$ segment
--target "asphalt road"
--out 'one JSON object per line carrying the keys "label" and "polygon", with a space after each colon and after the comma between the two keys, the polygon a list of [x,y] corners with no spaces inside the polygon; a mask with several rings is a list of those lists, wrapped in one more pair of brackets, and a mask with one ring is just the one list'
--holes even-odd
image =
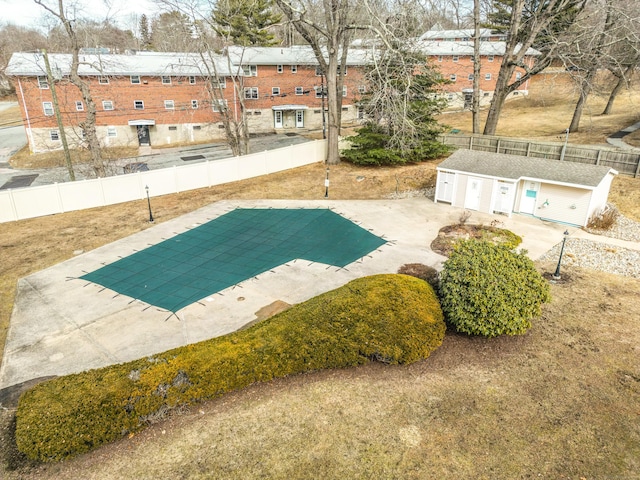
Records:
{"label": "asphalt road", "polygon": [[[232,156],[231,149],[224,143],[213,143],[200,145],[174,148],[150,149],[144,155],[128,158],[119,159],[107,167],[108,175],[118,175],[126,173],[125,169],[129,166],[152,170],[201,162],[218,160]],[[43,169],[14,169],[9,166],[8,159],[17,151],[25,145],[27,140],[23,126],[0,129],[0,188],[19,188],[25,186],[20,180],[24,180],[32,186],[60,183],[70,181],[66,167]],[[310,141],[306,138],[298,135],[284,135],[268,134],[254,137],[250,139],[250,152],[257,152],[279,148]],[[74,167],[76,180],[93,178],[90,167],[83,165]],[[9,107],[6,102],[0,102],[0,109]]]}

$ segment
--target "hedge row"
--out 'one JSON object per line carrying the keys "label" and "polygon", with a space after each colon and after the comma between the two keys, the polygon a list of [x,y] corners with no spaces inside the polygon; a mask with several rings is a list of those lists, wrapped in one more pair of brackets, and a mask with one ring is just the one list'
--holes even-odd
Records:
{"label": "hedge row", "polygon": [[444,340],[445,326],[439,302],[431,287],[424,281],[404,275],[376,275],[355,280],[344,286],[311,299],[250,328],[221,337],[175,349],[149,358],[58,378],[36,386],[21,397],[17,412],[16,440],[18,448],[30,458],[45,461],[55,461],[85,452],[144,427],[155,414],[177,406],[202,401],[251,384],[306,371],[353,366],[376,360],[393,364],[414,362],[429,356]]}

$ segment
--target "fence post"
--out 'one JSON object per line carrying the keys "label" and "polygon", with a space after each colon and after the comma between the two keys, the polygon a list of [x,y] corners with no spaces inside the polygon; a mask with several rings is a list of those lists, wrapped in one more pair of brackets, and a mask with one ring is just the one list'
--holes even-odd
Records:
{"label": "fence post", "polygon": [[8,190],[11,208],[13,215],[15,221],[22,219],[20,218],[19,217],[12,188]]}
{"label": "fence post", "polygon": [[598,152],[596,160],[595,165],[599,165],[600,163],[601,156],[602,152],[603,151],[599,149]]}
{"label": "fence post", "polygon": [[473,135],[470,135],[469,144],[469,149],[472,150],[473,150],[473,137],[474,139]]}
{"label": "fence post", "polygon": [[640,156],[639,154],[636,158],[637,166],[636,165],[636,170],[634,174],[634,178],[637,178],[640,173]]}
{"label": "fence post", "polygon": [[531,142],[528,142],[527,147],[526,156],[529,157],[530,155],[531,146]]}
{"label": "fence post", "polygon": [[500,153],[500,140],[502,139],[498,138],[497,140],[496,149],[496,153]]}

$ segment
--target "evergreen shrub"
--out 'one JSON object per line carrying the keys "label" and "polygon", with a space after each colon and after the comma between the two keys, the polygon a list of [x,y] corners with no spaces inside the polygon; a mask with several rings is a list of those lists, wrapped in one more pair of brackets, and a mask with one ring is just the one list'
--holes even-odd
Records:
{"label": "evergreen shrub", "polygon": [[440,299],[445,318],[457,331],[473,335],[492,337],[505,334],[510,335],[524,334],[531,326],[531,319],[541,315],[541,304],[550,301],[549,286],[524,252],[517,253],[502,245],[497,245],[487,241],[464,240],[456,243],[440,274]]}
{"label": "evergreen shrub", "polygon": [[56,461],[82,453],[141,429],[160,413],[176,407],[210,399],[251,384],[302,372],[359,365],[375,360],[391,364],[411,363],[429,356],[444,341],[445,325],[437,296],[426,282],[410,276],[388,274],[361,278],[295,306],[273,317],[244,330],[135,361],[57,378],[38,385],[23,394],[18,405],[15,436],[18,448],[30,458],[43,461]]}

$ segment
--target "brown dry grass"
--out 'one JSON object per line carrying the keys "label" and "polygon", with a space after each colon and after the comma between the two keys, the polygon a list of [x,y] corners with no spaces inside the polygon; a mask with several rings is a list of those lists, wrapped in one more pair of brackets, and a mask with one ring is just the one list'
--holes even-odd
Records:
{"label": "brown dry grass", "polygon": [[[577,97],[577,91],[568,74],[563,72],[540,75],[534,78],[530,84],[530,96],[512,100],[506,103],[498,125],[497,135],[552,141],[564,141],[564,131],[569,126]],[[577,144],[605,144],[608,135],[640,121],[640,78],[634,82],[631,89],[620,93],[610,115],[601,115],[608,99],[607,94],[612,80],[606,76],[601,76],[594,92],[590,97],[581,119],[580,132],[570,134],[569,142]],[[445,113],[439,120],[466,133],[471,132],[471,112]],[[484,109],[482,113],[482,127],[488,110]]]}
{"label": "brown dry grass", "polygon": [[0,110],[0,127],[8,127],[17,126],[22,124],[21,112],[19,106],[14,106],[4,110]]}
{"label": "brown dry grass", "polygon": [[[57,150],[35,154],[31,154],[26,144],[21,150],[11,157],[10,163],[13,168],[28,169],[36,169],[66,166],[63,150]],[[106,162],[122,158],[126,158],[136,156],[139,152],[137,147],[116,147],[112,148],[103,148],[102,153],[103,157]],[[90,162],[90,151],[82,149],[83,150],[72,149],[70,153],[71,159],[73,164],[84,164]]]}
{"label": "brown dry grass", "polygon": [[574,479],[636,478],[640,467],[640,433],[637,428],[640,411],[640,374],[636,357],[640,334],[637,328],[639,281],[566,268],[563,277],[567,283],[552,285],[553,301],[526,336],[491,339],[474,338],[448,333],[442,346],[428,359],[410,366],[392,367],[378,365],[301,375],[251,387],[195,407],[154,426],[144,432],[68,462],[7,473],[7,479],[68,479],[237,478],[308,479],[380,478],[415,479],[513,479],[517,478]]}
{"label": "brown dry grass", "polygon": [[[490,478],[639,478],[640,434],[636,427],[640,413],[640,375],[637,358],[640,281],[605,274],[565,268],[564,283],[552,285],[553,302],[545,307],[543,316],[526,336],[488,340],[451,334],[429,360],[407,367],[368,367],[303,375],[255,386],[202,405],[159,424],[138,435],[63,464],[23,467],[17,471],[0,470],[7,479],[144,478]],[[145,202],[141,201],[6,224],[0,230],[0,345],[4,344],[17,279],[71,257],[75,250],[89,250],[149,227]],[[323,199],[324,166],[314,165],[283,173],[222,186],[152,199],[156,222],[162,222],[217,200],[264,198]],[[433,183],[435,162],[400,168],[367,169],[344,164],[331,168],[331,199],[379,198],[396,191],[420,188]],[[626,216],[640,220],[640,180],[620,177],[614,181],[611,198]],[[527,132],[530,120],[516,115],[509,122],[514,131]],[[547,119],[551,131],[562,131],[563,115],[557,123],[551,113]],[[1,420],[6,434],[13,412],[5,411]],[[613,131],[629,125],[624,114]],[[554,265],[541,265],[541,269],[552,270]]]}

